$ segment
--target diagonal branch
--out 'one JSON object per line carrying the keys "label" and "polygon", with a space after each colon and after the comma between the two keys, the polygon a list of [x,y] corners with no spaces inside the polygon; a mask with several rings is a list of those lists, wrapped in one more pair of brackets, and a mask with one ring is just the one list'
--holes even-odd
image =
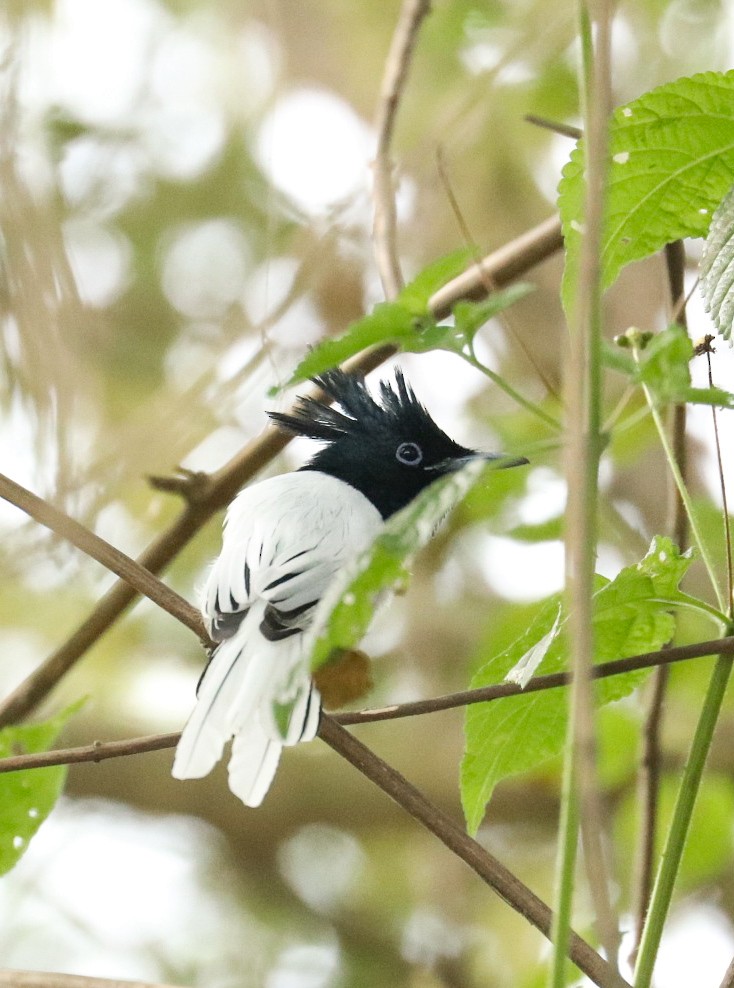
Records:
{"label": "diagonal branch", "polygon": [[195,633],[207,647],[211,643],[199,611],[187,601],[140,564],[81,524],[5,475],[0,474],[0,497],[23,511],[35,520],[69,542],[114,573],[138,593],[147,597]]}
{"label": "diagonal branch", "polygon": [[[178,554],[215,512],[223,508],[244,485],[288,444],[290,436],[269,427],[225,465],[196,486],[178,518],[152,542],[136,561],[151,573],[160,573]],[[125,581],[119,581],[103,596],[93,611],[71,636],[0,704],[0,727],[23,718],[42,700],[85,653],[114,623],[134,600],[137,594]],[[495,285],[502,287],[523,274],[561,248],[560,236],[550,236],[547,221],[486,257],[481,265]],[[446,286],[428,304],[438,318],[465,292],[487,294],[480,280],[477,288],[475,267]],[[382,347],[362,354],[345,364],[345,369],[350,372],[368,373],[395,353],[393,347]]]}
{"label": "diagonal branch", "polygon": [[[323,741],[348,761],[440,840],[456,855],[468,864],[476,874],[513,908],[548,938],[551,934],[552,914],[550,908],[500,862],[432,803],[404,777],[328,716],[323,716],[318,733]],[[585,941],[571,930],[568,940],[568,956],[599,988],[629,988],[628,983]]]}
{"label": "diagonal branch", "polygon": [[52,972],[44,972],[5,970],[0,970],[0,988],[173,988],[169,986],[145,982],[102,978]]}

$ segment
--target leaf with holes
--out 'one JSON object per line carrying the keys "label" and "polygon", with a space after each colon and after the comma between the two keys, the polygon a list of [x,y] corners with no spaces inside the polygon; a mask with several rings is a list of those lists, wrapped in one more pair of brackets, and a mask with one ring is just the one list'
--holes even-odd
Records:
{"label": "leaf with holes", "polygon": [[[615,111],[609,126],[608,184],[601,243],[602,284],[609,288],[625,265],[652,254],[669,242],[685,237],[705,236],[715,211],[734,180],[734,71],[723,73],[708,72],[677,80],[653,90]],[[567,312],[575,296],[583,225],[585,189],[584,159],[585,147],[582,138],[563,171],[558,198],[566,247],[566,262],[562,295]]]}
{"label": "leaf with holes", "polygon": [[[14,866],[26,850],[31,839],[52,810],[63,788],[67,772],[67,766],[55,766],[0,774],[0,874],[4,874]],[[0,757],[45,751],[49,749],[70,717],[78,711],[84,701],[79,701],[44,723],[7,727],[0,730]]]}
{"label": "leaf with holes", "polygon": [[701,263],[701,275],[700,288],[706,304],[718,331],[726,340],[730,340],[734,321],[734,188],[732,186],[714,214],[706,241]]}

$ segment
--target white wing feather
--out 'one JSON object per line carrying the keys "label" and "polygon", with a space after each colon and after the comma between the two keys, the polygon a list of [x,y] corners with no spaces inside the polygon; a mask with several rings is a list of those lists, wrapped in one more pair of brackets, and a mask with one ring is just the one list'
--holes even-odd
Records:
{"label": "white wing feather", "polygon": [[[225,742],[234,738],[229,768],[229,788],[249,806],[260,805],[274,776],[282,747],[313,739],[318,729],[320,699],[310,677],[301,627],[307,627],[313,611],[307,605],[317,603],[340,568],[370,542],[381,525],[380,515],[368,499],[347,484],[323,473],[306,471],[274,478],[244,490],[232,503],[226,517],[222,551],[211,570],[202,597],[202,611],[211,634],[218,618],[229,635],[217,648],[201,682],[196,705],[177,748],[172,774],[180,779],[205,776],[221,757]],[[287,630],[281,640],[268,640],[262,630],[271,619]]]}

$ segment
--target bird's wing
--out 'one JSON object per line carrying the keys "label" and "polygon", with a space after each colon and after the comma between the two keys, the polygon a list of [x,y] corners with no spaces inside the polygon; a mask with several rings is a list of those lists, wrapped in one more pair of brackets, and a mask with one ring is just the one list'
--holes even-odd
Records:
{"label": "bird's wing", "polygon": [[337,479],[314,471],[281,476],[244,490],[228,510],[221,554],[211,570],[203,595],[203,612],[213,637],[221,641],[199,685],[197,705],[179,741],[173,772],[177,778],[199,777],[208,773],[221,755],[225,741],[235,736],[229,785],[249,805],[259,805],[275,771],[281,747],[314,737],[318,727],[320,699],[311,681],[300,633],[309,623],[313,609],[340,567],[368,543],[381,524],[379,513],[363,495]]}
{"label": "bird's wing", "polygon": [[234,500],[227,513],[222,550],[211,571],[204,591],[202,609],[211,633],[216,641],[233,637],[253,602],[261,600],[267,604],[260,626],[261,633],[271,642],[286,638],[307,627],[312,610],[337,572],[372,536],[380,524],[379,514],[365,497],[345,483],[327,475],[314,471],[280,476],[246,489]]}

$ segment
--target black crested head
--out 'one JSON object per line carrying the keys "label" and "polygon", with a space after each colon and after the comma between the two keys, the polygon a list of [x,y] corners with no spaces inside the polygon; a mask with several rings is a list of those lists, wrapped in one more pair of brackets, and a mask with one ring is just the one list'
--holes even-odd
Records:
{"label": "black crested head", "polygon": [[[473,458],[503,459],[462,447],[440,429],[416,397],[400,369],[395,369],[395,387],[389,381],[381,381],[377,399],[368,390],[363,377],[335,369],[313,379],[340,407],[341,411],[311,398],[298,397],[294,414],[268,413],[282,428],[327,444],[301,469],[324,472],[345,481],[366,495],[385,519],[406,505],[425,487],[444,474],[455,471]],[[508,460],[506,465],[527,461]]]}

